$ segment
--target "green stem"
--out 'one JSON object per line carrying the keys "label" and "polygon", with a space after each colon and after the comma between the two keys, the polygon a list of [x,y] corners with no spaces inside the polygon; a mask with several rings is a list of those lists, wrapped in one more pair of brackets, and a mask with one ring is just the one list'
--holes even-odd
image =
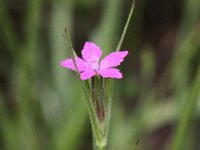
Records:
{"label": "green stem", "polygon": [[119,42],[116,49],[116,52],[119,52],[124,39],[129,25],[130,23],[131,18],[133,13],[134,7],[134,2],[136,1],[133,0],[131,9],[128,16],[126,23],[124,28]]}
{"label": "green stem", "polygon": [[104,85],[103,83],[104,87],[102,88],[104,88],[107,94],[105,96],[105,103],[106,115],[105,122],[106,122],[104,130],[105,135],[106,139],[108,137],[109,129],[111,114],[111,107],[112,101],[113,85],[113,80],[111,79],[107,79],[105,80],[104,78]]}
{"label": "green stem", "polygon": [[91,98],[85,86],[83,81],[81,81],[81,84],[87,100],[88,109],[91,122],[94,134],[96,138],[96,142],[97,146],[105,145],[103,138],[100,131],[99,125],[96,114],[95,109],[93,105],[92,99]]}

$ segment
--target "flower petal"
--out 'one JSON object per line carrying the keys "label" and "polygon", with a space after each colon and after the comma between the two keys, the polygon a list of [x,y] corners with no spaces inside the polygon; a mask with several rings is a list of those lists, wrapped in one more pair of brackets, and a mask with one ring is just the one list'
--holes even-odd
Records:
{"label": "flower petal", "polygon": [[[82,59],[78,57],[75,58],[77,65],[79,73],[80,72],[85,71],[86,65],[87,67],[87,62],[86,62]],[[71,59],[67,59],[65,60],[60,62],[60,65],[63,67],[65,67],[75,71],[75,67],[72,59],[70,58]]]}
{"label": "flower petal", "polygon": [[107,68],[109,69],[104,69],[99,71],[99,73],[102,77],[107,78],[114,78],[121,79],[122,78],[122,74],[121,73],[118,69],[112,68]]}
{"label": "flower petal", "polygon": [[102,60],[100,64],[100,70],[103,69],[109,68],[111,67],[115,67],[119,65],[120,65],[120,63],[124,60],[124,56],[125,58],[128,54],[128,51],[123,51],[119,52],[113,52],[111,53]]}
{"label": "flower petal", "polygon": [[84,60],[85,58],[85,61],[90,62],[100,61],[99,60],[102,54],[102,50],[101,52],[99,45],[98,47],[95,43],[90,42],[86,42],[84,46],[82,52],[82,56]]}
{"label": "flower petal", "polygon": [[86,80],[90,78],[95,75],[95,71],[91,69],[88,68],[88,69],[81,73],[81,77],[80,75],[81,80]]}

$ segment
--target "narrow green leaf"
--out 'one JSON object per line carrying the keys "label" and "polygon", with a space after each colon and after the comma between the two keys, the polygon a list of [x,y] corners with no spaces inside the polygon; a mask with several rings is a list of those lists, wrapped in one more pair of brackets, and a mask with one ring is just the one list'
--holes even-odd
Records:
{"label": "narrow green leaf", "polygon": [[119,52],[124,39],[129,25],[133,12],[134,8],[134,5],[135,1],[133,0],[131,9],[128,16],[125,26],[123,31],[119,42],[116,49],[116,52]]}

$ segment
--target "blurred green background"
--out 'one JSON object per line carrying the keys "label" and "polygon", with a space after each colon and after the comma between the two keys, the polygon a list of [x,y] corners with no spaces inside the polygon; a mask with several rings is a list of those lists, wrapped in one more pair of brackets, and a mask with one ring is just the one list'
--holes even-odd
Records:
{"label": "blurred green background", "polygon": [[[60,67],[59,62],[69,56],[66,49],[63,36],[65,26],[71,33],[75,49],[79,55],[85,41],[93,41],[100,45],[105,55],[115,50],[131,6],[131,0],[0,0],[0,150],[92,150],[92,139],[85,99],[79,81],[71,71]],[[110,150],[131,150],[139,138],[138,150],[200,150],[200,144],[200,18],[200,0],[136,0],[134,13],[126,37],[122,46],[122,50],[129,50],[129,55],[121,66],[124,77],[120,80],[115,81],[110,135],[108,139]]]}

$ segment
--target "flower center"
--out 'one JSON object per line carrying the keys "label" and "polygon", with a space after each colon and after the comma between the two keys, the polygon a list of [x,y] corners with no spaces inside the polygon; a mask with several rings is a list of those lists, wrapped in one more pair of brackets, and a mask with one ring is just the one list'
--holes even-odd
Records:
{"label": "flower center", "polygon": [[98,72],[99,71],[99,67],[98,62],[95,62],[91,64],[91,66],[94,70]]}

